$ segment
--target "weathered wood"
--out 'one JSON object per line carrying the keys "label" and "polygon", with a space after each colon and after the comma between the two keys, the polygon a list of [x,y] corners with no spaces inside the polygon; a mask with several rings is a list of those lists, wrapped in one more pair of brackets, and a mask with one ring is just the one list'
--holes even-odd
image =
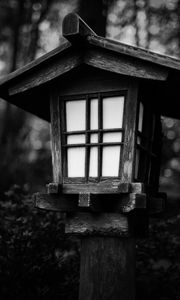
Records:
{"label": "weathered wood", "polygon": [[81,257],[80,280],[80,285],[79,300],[128,300],[135,300],[135,242],[133,238],[124,238],[102,237],[87,237],[81,240]]}
{"label": "weathered wood", "polygon": [[83,236],[91,235],[96,236],[96,235],[101,236],[130,236],[131,234],[131,230],[129,222],[128,217],[122,214],[112,213],[106,213],[94,214],[81,212],[77,212],[77,213],[73,215],[67,216],[67,218],[65,226],[65,232],[69,234],[73,234]]}
{"label": "weathered wood", "polygon": [[81,41],[86,39],[84,38],[90,35],[96,35],[96,34],[80,17],[80,16],[75,13],[71,13],[67,15],[66,15],[64,19],[63,18],[62,29],[62,35],[68,40],[73,43],[76,42],[76,43]]}
{"label": "weathered wood", "polygon": [[76,194],[72,195],[58,194],[47,194],[37,193],[34,195],[35,205],[36,207],[41,209],[48,210],[63,212],[82,212],[86,211],[100,213],[104,212],[119,213],[126,213],[126,214],[134,212],[139,213],[141,212],[147,214],[156,214],[165,211],[166,197],[162,195],[151,196],[147,196],[144,194],[133,194],[133,193],[121,195],[121,194],[108,195],[102,194],[103,195],[89,194],[85,194],[85,200],[83,203],[82,195]]}
{"label": "weathered wood", "polygon": [[[88,36],[87,39],[89,43],[89,44],[103,48],[109,50],[125,55],[139,59],[144,61],[148,61],[155,64],[160,65],[166,68],[171,68],[176,70],[180,70],[180,63],[179,59],[165,55],[159,54],[139,47],[133,46],[126,44],[124,44],[116,40],[108,39],[103,37],[97,36]],[[136,64],[136,62],[138,60],[134,60]]]}
{"label": "weathered wood", "polygon": [[78,205],[79,207],[83,207],[90,208],[91,206],[91,197],[90,193],[81,193],[83,192],[79,193],[79,198]]}
{"label": "weathered wood", "polygon": [[[81,64],[82,66],[86,63],[96,68],[111,71],[111,73],[123,74],[140,78],[154,79],[154,83],[149,81],[148,89],[150,89],[150,84],[154,86],[153,90],[159,91],[158,104],[163,115],[179,118],[179,114],[178,79],[178,73],[180,70],[180,64],[179,60],[147,51],[139,48],[121,44],[119,42],[91,35],[93,36],[85,36],[86,46],[82,45],[82,51],[80,50],[81,45],[73,46],[68,42],[24,67],[1,79],[0,84],[0,96],[14,104],[32,113],[46,118],[48,112],[45,113],[39,112],[36,101],[31,101],[32,98],[43,98],[43,102],[48,102],[48,96],[46,92],[37,95],[37,90],[45,84],[48,88],[47,83],[54,81],[58,77],[63,80],[62,75],[75,68]],[[78,60],[78,56],[80,52],[86,52]],[[173,99],[173,105],[169,104],[169,98]],[[29,91],[29,95],[25,94],[25,91]],[[164,79],[167,82],[159,82]],[[77,68],[77,76],[79,71]]]}
{"label": "weathered wood", "polygon": [[137,183],[132,182],[134,183],[130,183],[130,188],[131,186],[130,191],[132,193],[138,193],[140,194],[146,192],[147,187],[143,184],[145,183],[139,182],[135,182]]}
{"label": "weathered wood", "polygon": [[61,195],[62,196],[58,196],[54,194],[45,194],[37,193],[33,195],[35,207],[41,209],[50,211],[69,212],[73,212],[78,210],[78,195],[72,196],[74,197],[69,196],[69,197]]}
{"label": "weathered wood", "polygon": [[50,60],[51,61],[52,57],[54,59],[60,55],[60,53],[66,51],[66,49],[70,48],[71,46],[71,45],[68,41],[64,41],[61,45],[48,53],[47,53],[39,58],[36,59],[22,67],[11,73],[0,79],[0,86],[2,86],[6,84],[11,82],[13,80],[18,77],[21,79],[22,79],[24,75],[28,72],[36,72],[37,69],[42,67],[44,64],[48,64]]}
{"label": "weathered wood", "polygon": [[62,185],[61,185],[58,183],[50,183],[46,185],[48,195],[49,194],[56,194],[60,193],[62,189]]}
{"label": "weathered wood", "polygon": [[123,75],[132,76],[138,78],[148,79],[155,80],[160,80],[165,81],[167,78],[168,74],[168,70],[158,65],[152,65],[151,63],[142,61],[143,60],[137,60],[135,63],[134,58],[123,55],[119,55],[118,53],[108,52],[107,50],[103,49],[94,48],[92,49],[88,49],[85,54],[85,58],[84,59],[85,63],[91,66],[105,70],[117,73]]}
{"label": "weathered wood", "polygon": [[132,212],[132,211],[140,209],[147,209],[147,198],[146,194],[141,194],[132,193],[125,195],[122,199],[121,204],[120,202],[121,211],[124,213]]}
{"label": "weathered wood", "polygon": [[39,86],[43,84],[48,83],[59,76],[64,74],[78,66],[82,63],[82,56],[79,49],[79,51],[73,51],[73,53],[70,49],[66,49],[61,56],[57,57],[52,57],[50,61],[49,59],[46,64],[40,64],[38,68],[34,68],[31,72],[25,72],[23,76],[21,77],[20,81],[16,79],[12,81],[10,86],[8,88],[9,97],[26,91]]}
{"label": "weathered wood", "polygon": [[[59,95],[63,97],[66,96],[89,94],[103,92],[126,90],[128,85],[128,80],[125,76],[121,76],[121,75],[102,70],[98,70],[90,66],[83,64],[85,65],[81,65],[78,69],[78,74],[76,69],[73,69],[69,75],[68,80],[64,79],[65,80],[58,81],[62,85],[60,90],[59,91]],[[71,83],[71,89],[69,89],[69,80]]]}
{"label": "weathered wood", "polygon": [[[90,45],[98,46],[98,47],[115,52],[139,59],[139,60],[148,61],[158,65],[162,65],[162,66],[178,70],[180,70],[180,62],[178,59],[155,53],[151,52],[151,51],[121,43],[111,39],[111,40],[97,36],[93,35],[86,37]],[[66,49],[71,47],[71,44],[67,41],[60,46],[23,67],[8,75],[1,79],[0,83],[0,87],[5,84],[10,83],[13,78],[19,77],[30,71],[35,72],[36,68],[41,68],[43,64],[48,64],[51,59],[57,57],[63,53]],[[136,63],[136,59],[134,62]]]}
{"label": "weathered wood", "polygon": [[130,82],[130,87],[127,94],[126,105],[125,112],[126,112],[124,117],[125,119],[125,130],[124,145],[123,149],[122,166],[122,176],[121,180],[124,182],[133,182],[134,180],[134,174],[135,152],[135,134],[137,118],[138,96],[138,83],[135,79],[134,81]]}
{"label": "weathered wood", "polygon": [[109,181],[111,180],[105,180],[107,181],[97,183],[93,182],[92,183],[74,184],[63,184],[62,191],[62,193],[67,194],[74,194],[82,192],[88,192],[92,194],[105,194],[124,193],[128,193],[130,189],[130,184],[128,183],[120,183],[119,180],[115,180]]}
{"label": "weathered wood", "polygon": [[97,182],[95,181],[87,183],[78,184],[72,183],[60,185],[59,183],[49,183],[47,186],[47,192],[50,193],[56,193],[56,194],[60,192],[64,194],[76,194],[82,192],[86,193],[85,192],[93,194],[103,194],[124,193],[135,193],[140,194],[146,192],[146,191],[151,192],[149,188],[149,186],[145,186],[143,183],[139,182],[134,183],[128,182],[121,182],[118,180],[103,180],[105,181]]}
{"label": "weathered wood", "polygon": [[51,132],[52,152],[52,157],[53,175],[53,179],[56,184],[60,184],[61,185],[63,181],[62,166],[61,139],[61,129],[60,114],[60,110],[58,98],[56,95],[52,95],[51,98],[50,102],[51,122]]}

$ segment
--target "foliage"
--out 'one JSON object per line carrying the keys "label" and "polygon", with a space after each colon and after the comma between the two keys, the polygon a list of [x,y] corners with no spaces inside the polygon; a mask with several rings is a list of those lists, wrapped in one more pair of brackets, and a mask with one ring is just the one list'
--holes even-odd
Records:
{"label": "foliage", "polygon": [[0,299],[16,299],[20,300],[29,299],[65,299],[72,300],[77,298],[79,263],[79,253],[77,241],[64,235],[64,230],[63,219],[61,215],[54,213],[40,211],[34,208],[32,199],[21,190],[17,185],[7,192],[0,204]]}
{"label": "foliage", "polygon": [[180,0],[132,0],[116,0],[109,8],[107,27],[107,35],[123,42],[147,48],[157,52],[164,53],[175,56],[179,56],[180,52],[180,39],[179,32],[180,24],[179,22]]}
{"label": "foliage", "polygon": [[160,219],[152,219],[149,231],[149,235],[146,239],[138,240],[137,243],[137,262],[136,266],[137,270],[137,300],[148,300],[152,299],[157,300],[176,300],[180,299],[180,215],[175,215],[177,216],[168,217]]}
{"label": "foliage", "polygon": [[[9,299],[16,299],[20,300],[29,299],[53,299],[74,300],[78,299],[79,273],[79,242],[74,238],[64,234],[63,216],[59,214],[45,211],[45,212],[33,208],[33,199],[17,186],[13,186],[1,199],[0,204],[0,297],[2,300]],[[152,219],[148,237],[137,241],[136,275],[137,295],[137,300],[176,300],[180,299],[180,214],[174,217],[166,216],[166,219]]]}

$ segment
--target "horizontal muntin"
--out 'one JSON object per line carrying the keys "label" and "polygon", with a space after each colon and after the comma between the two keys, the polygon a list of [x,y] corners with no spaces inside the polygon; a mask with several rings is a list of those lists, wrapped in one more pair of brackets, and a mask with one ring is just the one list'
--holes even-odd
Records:
{"label": "horizontal muntin", "polygon": [[88,143],[72,144],[66,144],[62,146],[66,148],[77,147],[84,147],[89,146],[87,147],[102,146],[121,146],[125,143],[121,142],[107,142],[103,143]]}
{"label": "horizontal muntin", "polygon": [[94,133],[99,133],[99,132],[103,133],[120,132],[124,132],[124,129],[122,128],[114,128],[112,129],[95,129],[89,130],[91,129],[86,130],[76,131],[65,131],[61,134],[66,135],[74,135],[79,134]]}

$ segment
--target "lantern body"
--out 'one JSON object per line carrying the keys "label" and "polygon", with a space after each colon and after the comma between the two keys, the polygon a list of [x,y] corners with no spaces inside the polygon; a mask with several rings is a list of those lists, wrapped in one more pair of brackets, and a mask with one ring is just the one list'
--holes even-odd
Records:
{"label": "lantern body", "polygon": [[69,74],[69,80],[63,79],[54,87],[54,93],[51,99],[52,147],[54,178],[54,182],[61,185],[62,193],[67,194],[92,193],[95,194],[115,194],[121,191],[120,185],[124,183],[139,183],[153,186],[154,190],[158,190],[159,162],[161,133],[160,118],[158,112],[154,109],[154,105],[149,105],[147,87],[144,91],[136,79],[133,79],[88,67],[82,67],[78,71],[74,71]]}
{"label": "lantern body", "polygon": [[66,78],[60,81],[58,85],[54,86],[54,94],[51,100],[52,146],[54,178],[54,182],[61,184],[65,193],[76,193],[82,189],[92,193],[102,193],[104,189],[109,193],[115,193],[118,189],[118,183],[129,183],[139,181],[140,177],[137,176],[138,162],[140,165],[140,155],[138,156],[138,137],[137,132],[140,132],[143,122],[143,116],[138,122],[139,114],[139,106],[142,111],[142,105],[139,101],[138,96],[139,85],[137,80],[88,67],[81,67],[81,70],[70,72],[68,83]]}

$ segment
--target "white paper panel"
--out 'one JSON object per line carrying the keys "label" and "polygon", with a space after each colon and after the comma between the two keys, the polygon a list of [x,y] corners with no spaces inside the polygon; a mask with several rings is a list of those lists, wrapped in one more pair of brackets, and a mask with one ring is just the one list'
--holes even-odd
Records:
{"label": "white paper panel", "polygon": [[67,101],[66,104],[66,123],[67,131],[72,131],[85,130],[85,125],[86,109],[86,105],[85,100],[79,100],[77,101]]}
{"label": "white paper panel", "polygon": [[84,177],[85,175],[85,149],[84,147],[81,147],[77,148],[68,148],[67,151],[67,159],[68,173],[68,177]]}
{"label": "white paper panel", "polygon": [[122,133],[120,132],[113,132],[109,133],[104,133],[103,136],[103,140],[104,144],[106,142],[121,142],[122,140]]}
{"label": "white paper panel", "polygon": [[76,135],[68,135],[67,138],[67,144],[78,144],[85,143],[85,135],[81,134],[83,135],[78,134]]}
{"label": "white paper panel", "polygon": [[90,129],[98,129],[98,99],[92,99],[90,103]]}
{"label": "white paper panel", "polygon": [[89,176],[92,177],[97,177],[98,175],[98,147],[91,147],[90,150],[90,159],[89,172]]}
{"label": "white paper panel", "polygon": [[91,134],[90,137],[90,143],[98,143],[98,134]]}
{"label": "white paper panel", "polygon": [[143,102],[140,102],[139,112],[139,116],[138,129],[141,133],[142,132],[143,122],[144,107],[145,106],[141,103]]}
{"label": "white paper panel", "polygon": [[112,97],[104,98],[103,101],[103,127],[104,129],[115,128],[122,128],[123,123],[123,119],[124,101],[124,97],[122,96],[115,96],[117,97]]}
{"label": "white paper panel", "polygon": [[140,150],[138,149],[136,149],[136,153],[135,168],[135,179],[138,179],[139,163],[140,157]]}
{"label": "white paper panel", "polygon": [[102,176],[106,177],[107,176],[118,176],[119,170],[120,153],[121,147],[119,146],[106,146],[108,147],[103,147],[102,158]]}

